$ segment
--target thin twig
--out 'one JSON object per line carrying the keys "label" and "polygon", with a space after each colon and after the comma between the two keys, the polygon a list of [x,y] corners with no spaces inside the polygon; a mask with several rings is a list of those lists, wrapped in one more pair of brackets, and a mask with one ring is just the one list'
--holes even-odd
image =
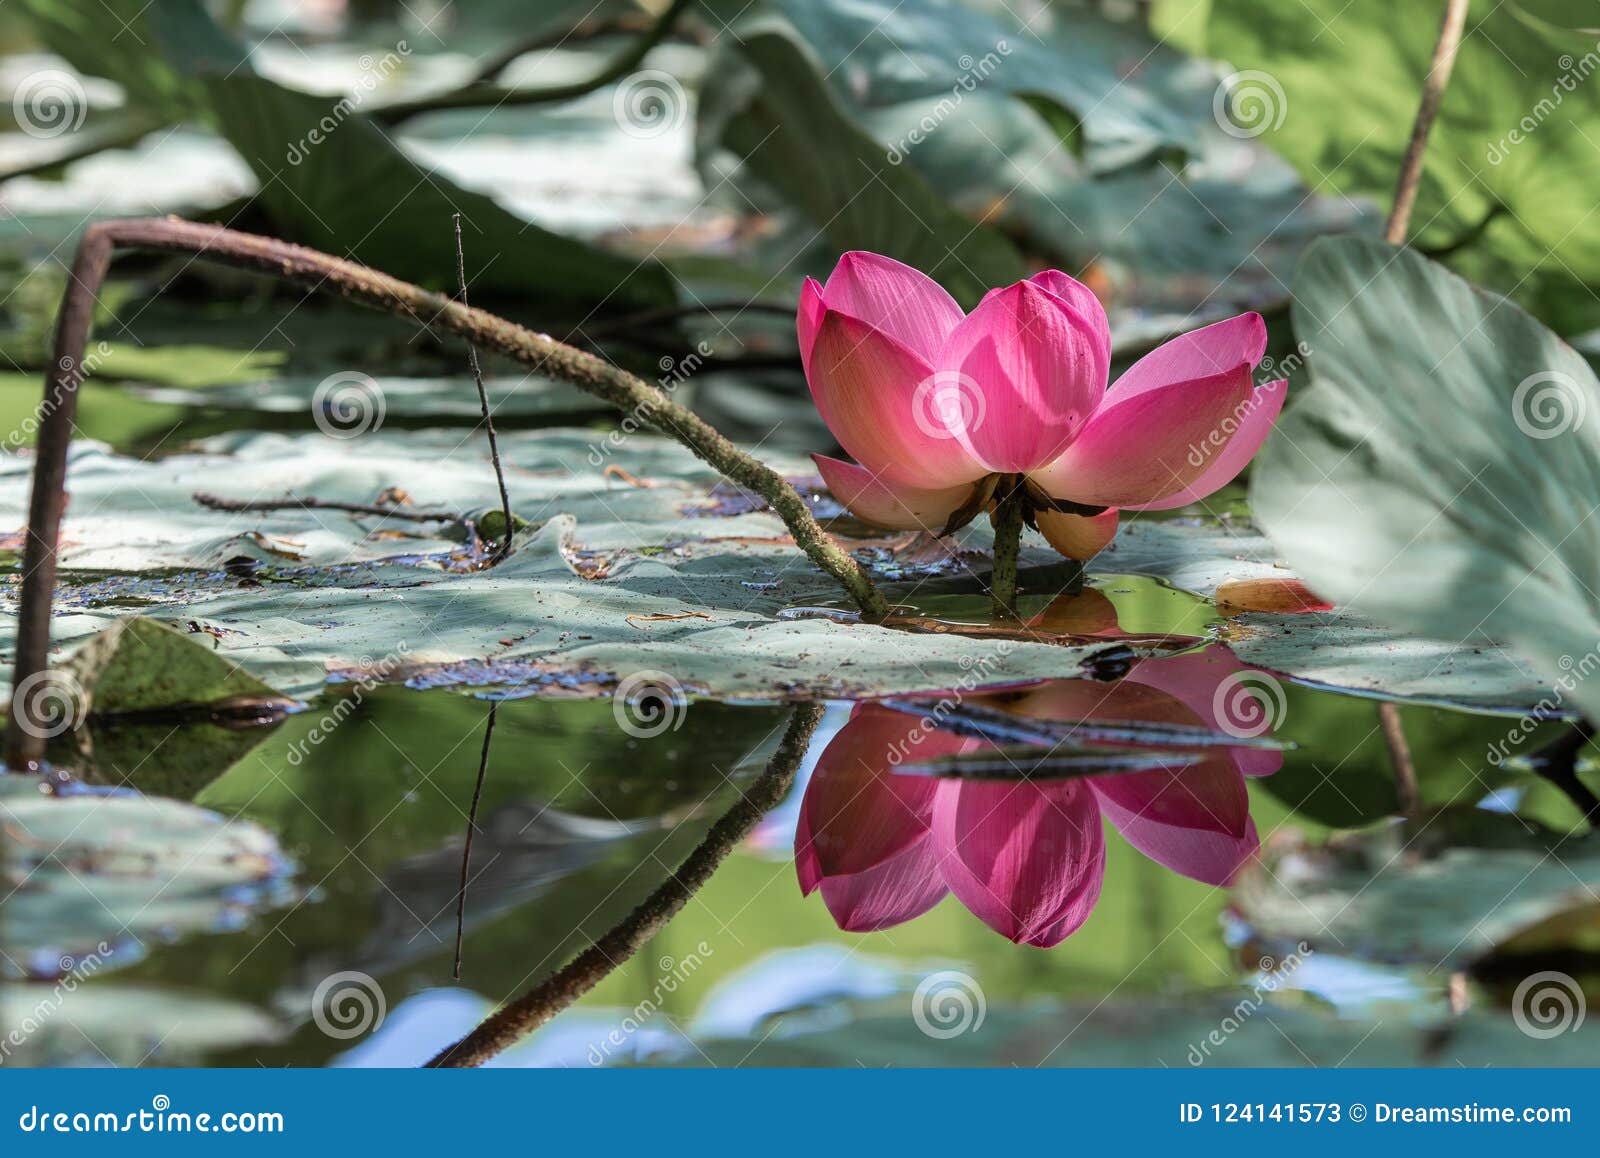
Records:
{"label": "thin twig", "polygon": [[257,512],[304,509],[321,509],[414,522],[466,522],[465,517],[457,513],[414,511],[385,506],[289,496],[283,499],[245,500],[230,499],[205,492],[195,492],[192,497],[195,502],[206,508],[226,512]]}
{"label": "thin twig", "polygon": [[[1393,205],[1385,229],[1385,238],[1391,245],[1404,245],[1421,178],[1425,152],[1431,130],[1453,69],[1467,14],[1468,0],[1445,0],[1440,29],[1411,135],[1398,177]],[[1410,816],[1418,806],[1419,797],[1415,767],[1396,704],[1386,702],[1378,706],[1378,719],[1389,754],[1401,812]]]}
{"label": "thin twig", "polygon": [[672,4],[646,32],[636,38],[625,50],[593,76],[582,81],[542,88],[508,89],[494,84],[474,82],[453,90],[397,102],[373,109],[371,115],[386,124],[397,124],[423,113],[447,109],[486,107],[498,108],[569,101],[620,80],[635,71],[644,58],[670,31],[681,14],[694,4],[696,0],[673,0]]}
{"label": "thin twig", "polygon": [[470,807],[461,863],[457,902],[453,979],[460,981],[462,974],[462,952],[464,936],[464,918],[469,871],[474,836],[477,830],[477,815],[484,785],[495,724],[498,701],[491,699],[481,751],[476,781]]}
{"label": "thin twig", "polygon": [[427,1064],[430,1069],[480,1066],[566,1009],[630,958],[686,905],[727,857],[766,815],[787,796],[802,758],[824,711],[820,704],[798,704],[779,746],[761,774],[712,828],[663,885],[606,934],[556,972],[490,1016],[463,1039],[442,1051]]}
{"label": "thin twig", "polygon": [[1397,704],[1385,702],[1378,705],[1379,723],[1388,752],[1395,782],[1399,814],[1407,816],[1414,815],[1421,803],[1415,766],[1404,731]]}
{"label": "thin twig", "polygon": [[1440,29],[1412,132],[1398,177],[1393,205],[1385,230],[1385,238],[1392,245],[1404,245],[1420,182],[1427,142],[1453,68],[1461,39],[1468,8],[1468,0],[1446,0]]}
{"label": "thin twig", "polygon": [[855,559],[823,530],[799,493],[774,470],[742,450],[667,393],[603,359],[491,314],[356,263],[304,247],[214,226],[169,218],[105,220],[83,230],[59,314],[53,363],[47,373],[36,445],[19,605],[12,706],[6,738],[6,761],[14,770],[36,765],[44,756],[43,728],[31,728],[26,698],[15,693],[29,677],[46,670],[68,458],[87,337],[99,293],[117,247],[174,252],[263,273],[312,288],[337,290],[346,298],[412,320],[425,329],[459,334],[543,373],[576,386],[675,439],[734,483],[767,499],[801,549],[852,596],[867,622],[881,622],[888,610],[882,595]]}
{"label": "thin twig", "polygon": [[[486,430],[488,444],[502,505],[504,532],[494,554],[494,561],[504,558],[509,552],[512,544],[514,528],[512,511],[492,416],[492,410],[484,383],[476,345],[468,337],[467,342],[469,358]],[[469,306],[461,226],[461,215],[458,211],[453,217],[458,279],[458,298],[463,306]]]}

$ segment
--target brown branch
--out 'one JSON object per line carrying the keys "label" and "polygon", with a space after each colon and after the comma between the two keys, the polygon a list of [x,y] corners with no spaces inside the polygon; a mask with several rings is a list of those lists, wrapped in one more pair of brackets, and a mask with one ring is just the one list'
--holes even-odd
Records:
{"label": "brown branch", "polygon": [[14,692],[26,678],[46,669],[69,446],[74,427],[77,389],[86,372],[83,355],[97,297],[117,247],[173,252],[267,274],[296,284],[335,290],[346,298],[412,320],[427,329],[451,332],[580,388],[670,436],[737,484],[766,498],[803,551],[851,595],[868,621],[880,622],[888,612],[886,602],[854,558],[825,533],[798,492],[775,471],[743,451],[693,412],[673,402],[667,393],[603,359],[494,315],[356,263],[308,248],[215,226],[169,218],[101,221],[83,232],[58,319],[54,361],[47,374],[37,441],[21,587],[12,711],[7,733],[6,760],[14,770],[36,765],[44,756],[44,743],[17,713],[25,709]]}
{"label": "brown branch", "polygon": [[627,960],[664,927],[708,881],[715,870],[771,809],[784,800],[824,709],[820,704],[801,704],[796,706],[780,745],[759,777],[715,824],[669,879],[622,921],[558,971],[494,1013],[460,1041],[442,1051],[427,1064],[428,1068],[453,1068],[479,1066],[564,1011]]}
{"label": "brown branch", "polygon": [[230,499],[205,492],[195,492],[192,497],[196,503],[209,509],[227,512],[262,512],[305,509],[319,509],[417,522],[466,522],[465,517],[457,513],[414,511],[385,506],[289,496],[283,499],[247,500]]}
{"label": "brown branch", "polygon": [[1385,229],[1385,238],[1391,245],[1404,245],[1420,182],[1427,142],[1454,65],[1468,11],[1468,0],[1446,0],[1440,29],[1412,132],[1397,181],[1393,207]]}

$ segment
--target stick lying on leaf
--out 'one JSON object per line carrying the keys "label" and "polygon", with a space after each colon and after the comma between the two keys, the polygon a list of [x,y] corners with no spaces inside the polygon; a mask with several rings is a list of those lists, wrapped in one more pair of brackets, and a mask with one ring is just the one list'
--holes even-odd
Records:
{"label": "stick lying on leaf", "polygon": [[[56,552],[64,505],[68,449],[74,426],[77,388],[86,375],[83,355],[97,297],[117,248],[169,251],[272,275],[294,283],[338,291],[343,297],[413,320],[425,328],[452,332],[510,357],[539,372],[575,385],[671,436],[737,484],[766,497],[803,551],[847,590],[870,622],[887,615],[886,602],[854,559],[824,532],[799,494],[774,471],[740,449],[695,414],[673,402],[665,392],[605,360],[494,315],[356,263],[304,247],[218,227],[169,218],[98,222],[84,230],[58,320],[54,358],[46,380],[37,445],[20,602],[14,688],[47,667],[51,610],[57,567]],[[42,761],[46,741],[21,724],[14,698],[7,736],[6,762],[15,769]]]}

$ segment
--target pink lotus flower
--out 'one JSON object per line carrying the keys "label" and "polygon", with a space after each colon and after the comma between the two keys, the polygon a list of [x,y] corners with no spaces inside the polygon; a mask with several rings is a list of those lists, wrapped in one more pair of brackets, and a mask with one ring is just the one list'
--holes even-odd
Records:
{"label": "pink lotus flower", "polygon": [[1087,560],[1115,535],[1119,509],[1160,510],[1181,506],[1211,494],[1238,475],[1266,438],[1285,400],[1285,380],[1254,387],[1251,376],[1265,349],[1266,328],[1259,314],[1247,313],[1180,336],[1144,356],[1107,389],[1112,344],[1106,313],[1090,289],[1055,269],[988,293],[969,315],[931,278],[890,258],[866,252],[845,253],[825,285],[806,279],[796,322],[805,374],[824,422],[857,464],[813,455],[831,494],[861,519],[883,527],[949,533],[990,505],[999,476],[1021,475],[1027,494],[1026,516],[1064,556]]}
{"label": "pink lotus flower", "polygon": [[[804,894],[818,890],[841,929],[875,931],[913,919],[952,893],[988,926],[1015,942],[1047,948],[1061,942],[1087,920],[1100,894],[1105,856],[1102,815],[1140,852],[1186,877],[1224,885],[1259,846],[1243,778],[1277,772],[1282,755],[1271,750],[1226,748],[1189,767],[1070,780],[937,780],[894,773],[897,765],[988,747],[985,742],[923,727],[913,716],[866,702],[823,752],[803,798],[795,841],[797,875]],[[1231,710],[1216,690],[1244,670],[1228,649],[1218,646],[1185,656],[1139,661],[1125,678],[1111,686],[1087,680],[1061,680],[1024,692],[972,697],[974,701],[1023,715],[1062,720],[1133,720],[1219,727],[1218,713]]]}

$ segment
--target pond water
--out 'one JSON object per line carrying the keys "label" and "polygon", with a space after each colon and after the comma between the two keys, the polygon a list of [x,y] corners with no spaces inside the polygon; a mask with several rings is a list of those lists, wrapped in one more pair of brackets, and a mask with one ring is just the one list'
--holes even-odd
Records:
{"label": "pond water", "polygon": [[[1315,1022],[1284,1037],[1304,1056],[1356,1047],[1375,1011],[1418,1024],[1470,999],[1485,1009],[1504,999],[1495,967],[1411,966],[1380,948],[1427,919],[1358,884],[1342,898],[1363,938],[1340,937],[1315,864],[1296,850],[1346,828],[1381,832],[1403,804],[1373,700],[1267,680],[1203,637],[1222,623],[1209,603],[1145,580],[1109,576],[1032,614],[1056,631],[1105,640],[1116,662],[1093,678],[828,706],[795,768],[768,767],[794,709],[776,704],[489,696],[471,691],[337,683],[304,710],[265,728],[164,722],[105,730],[48,776],[3,778],[16,891],[3,932],[8,1014],[36,1025],[18,1059],[42,1064],[417,1065],[454,1042],[496,1006],[537,984],[654,893],[752,784],[784,777],[781,801],[743,838],[676,917],[570,1010],[498,1060],[525,1065],[1092,1061],[1196,1065],[1217,1011],[1269,989]],[[1413,705],[1400,713],[1421,778],[1416,810],[1455,830],[1475,815],[1485,832],[1574,831],[1583,813],[1548,775],[1491,758],[1506,719]],[[952,596],[913,614],[951,624],[973,618],[971,602]],[[1250,695],[1251,722],[1218,732],[1227,695]],[[1129,661],[1118,641],[1125,636],[1168,646]],[[1548,722],[1527,741],[1529,753],[1560,737],[1567,725]],[[1381,1036],[1365,1045],[1387,1061],[1413,1047]],[[1271,894],[1287,884],[1305,920]],[[462,900],[463,844],[476,817]],[[1259,1061],[1260,1041],[1234,1060]]]}

